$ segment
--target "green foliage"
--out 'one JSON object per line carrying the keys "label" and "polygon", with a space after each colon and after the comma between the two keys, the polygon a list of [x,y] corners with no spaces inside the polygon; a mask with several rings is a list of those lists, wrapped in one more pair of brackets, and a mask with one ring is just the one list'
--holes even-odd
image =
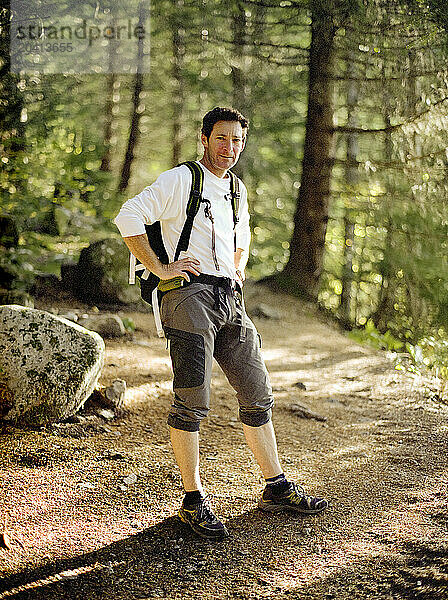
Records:
{"label": "green foliage", "polygon": [[347,334],[349,338],[360,344],[366,344],[378,350],[386,350],[398,353],[395,363],[395,369],[422,375],[428,374],[440,381],[439,396],[442,400],[448,390],[448,343],[445,332],[441,330],[438,334],[422,338],[415,344],[405,343],[398,339],[389,331],[381,333],[377,330],[373,322],[369,320],[364,328],[354,329]]}
{"label": "green foliage", "polygon": [[[336,84],[336,99],[335,121],[338,126],[355,126],[355,131],[337,134],[330,219],[327,230],[326,253],[319,300],[337,316],[357,326],[365,326],[371,319],[378,331],[415,346],[435,330],[448,327],[448,215],[446,173],[447,120],[443,108],[448,92],[445,78],[436,72],[446,63],[446,36],[430,22],[434,2],[408,12],[404,2],[392,17],[386,3],[366,3],[369,28],[356,20],[338,35],[338,69],[349,76]],[[350,302],[348,316],[342,301],[345,284],[349,287]],[[352,223],[353,233],[347,237],[346,222]],[[357,162],[350,165],[349,147]],[[358,133],[362,130],[372,129],[372,133]]]}
{"label": "green foliage", "polygon": [[369,320],[363,329],[356,329],[349,332],[348,336],[355,341],[362,344],[367,344],[377,349],[383,350],[396,351],[400,350],[404,347],[404,343],[400,340],[394,337],[390,331],[386,331],[385,333],[380,333],[376,328],[373,321]]}
{"label": "green foliage", "polygon": [[7,273],[14,278],[10,287],[14,290],[29,291],[33,283],[35,275],[35,267],[33,264],[33,250],[29,248],[18,247],[20,248],[0,249],[0,272]]}
{"label": "green foliage", "polygon": [[430,370],[433,375],[443,381],[448,382],[448,341],[437,336],[429,336],[420,340],[418,345],[413,346],[410,344],[406,344],[406,348],[411,357],[414,364],[417,368]]}
{"label": "green foliage", "polygon": [[126,317],[122,319],[123,324],[127,332],[131,333],[135,332],[136,328],[136,327],[135,323],[132,318],[128,317]]}

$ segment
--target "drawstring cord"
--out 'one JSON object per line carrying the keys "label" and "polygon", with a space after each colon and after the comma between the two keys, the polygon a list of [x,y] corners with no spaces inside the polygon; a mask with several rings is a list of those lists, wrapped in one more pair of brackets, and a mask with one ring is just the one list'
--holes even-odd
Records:
{"label": "drawstring cord", "polygon": [[214,223],[214,219],[211,210],[211,204],[210,200],[202,199],[205,204],[204,211],[206,217],[211,221],[212,235],[212,254],[215,267],[217,271],[220,271],[220,267],[217,259],[216,250],[216,240]]}
{"label": "drawstring cord", "polygon": [[244,300],[241,294],[241,323],[239,341],[242,343],[246,341],[246,315],[244,301]]}

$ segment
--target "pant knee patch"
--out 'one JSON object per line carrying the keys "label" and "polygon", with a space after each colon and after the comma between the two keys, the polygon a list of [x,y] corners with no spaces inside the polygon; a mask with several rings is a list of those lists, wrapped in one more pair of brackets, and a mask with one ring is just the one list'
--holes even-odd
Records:
{"label": "pant knee patch", "polygon": [[239,414],[241,422],[249,426],[255,427],[259,427],[264,425],[270,421],[272,417],[272,411],[270,408],[266,410],[254,411],[247,411],[240,409]]}
{"label": "pant knee patch", "polygon": [[168,425],[172,428],[190,432],[194,432],[199,431],[200,427],[200,423],[198,422],[186,421],[182,419],[175,415],[170,414],[167,421]]}
{"label": "pant knee patch", "polygon": [[165,326],[165,334],[170,343],[170,353],[174,376],[173,385],[174,389],[181,388],[188,388],[201,386],[204,382],[205,376],[205,346],[204,339],[202,335],[171,328]]}

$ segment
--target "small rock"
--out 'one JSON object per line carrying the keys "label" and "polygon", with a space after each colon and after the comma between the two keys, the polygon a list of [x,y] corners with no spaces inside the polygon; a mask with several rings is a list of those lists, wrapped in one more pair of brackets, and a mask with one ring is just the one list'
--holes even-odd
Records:
{"label": "small rock", "polygon": [[334,404],[342,404],[339,399],[333,398],[326,398],[327,402]]}
{"label": "small rock", "polygon": [[108,451],[99,457],[99,460],[119,460],[124,459],[126,458],[124,454],[118,452]]}
{"label": "small rock", "polygon": [[105,420],[108,421],[112,420],[116,417],[114,411],[107,409],[100,409],[102,408],[96,410],[97,414]]}
{"label": "small rock", "polygon": [[61,317],[73,322],[77,322],[78,320],[78,315],[74,312],[71,311],[71,312],[64,313],[59,315]]}
{"label": "small rock", "polygon": [[52,465],[52,457],[50,452],[45,449],[41,448],[36,451],[29,451],[25,453],[20,455],[18,459],[18,464],[28,467],[44,467]]}
{"label": "small rock", "polygon": [[85,418],[77,414],[74,415],[71,415],[71,416],[63,420],[62,423],[77,424],[79,424],[85,422]]}
{"label": "small rock", "polygon": [[306,385],[299,381],[294,384],[293,385],[299,389],[306,391],[307,387],[306,389]]}
{"label": "small rock", "polygon": [[101,315],[83,315],[78,320],[78,324],[87,329],[96,332],[104,338],[112,338],[126,336],[126,330],[121,319],[117,315],[109,314],[103,314]]}
{"label": "small rock", "polygon": [[250,312],[250,314],[256,317],[267,319],[276,320],[280,320],[281,316],[279,312],[267,305],[262,303],[260,303],[253,307],[253,308]]}
{"label": "small rock", "polygon": [[112,384],[104,389],[104,394],[108,401],[109,400],[112,405],[117,408],[122,408],[124,401],[126,389],[126,382],[121,379],[117,379],[112,382]]}
{"label": "small rock", "polygon": [[125,484],[130,485],[134,484],[137,482],[138,478],[136,474],[131,474],[126,477],[123,480]]}
{"label": "small rock", "polygon": [[92,484],[88,482],[83,482],[78,485],[79,488],[84,489],[95,489],[95,486]]}

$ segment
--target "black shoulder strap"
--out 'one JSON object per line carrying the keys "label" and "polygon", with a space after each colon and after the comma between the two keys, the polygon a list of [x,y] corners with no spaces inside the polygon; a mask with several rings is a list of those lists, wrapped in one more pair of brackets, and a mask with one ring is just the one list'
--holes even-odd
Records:
{"label": "black shoulder strap", "polygon": [[239,207],[241,194],[240,193],[239,179],[232,171],[228,171],[231,179],[230,185],[231,191],[231,199],[233,215],[234,227],[235,227],[239,220]]}
{"label": "black shoulder strap", "polygon": [[186,165],[192,174],[192,181],[189,198],[186,211],[186,219],[179,239],[174,257],[174,261],[178,260],[179,256],[182,251],[187,251],[191,234],[194,219],[199,209],[202,199],[203,182],[204,174],[202,168],[194,161],[186,161],[177,166]]}
{"label": "black shoulder strap", "polygon": [[228,171],[231,179],[230,185],[231,191],[231,199],[233,215],[234,229],[234,251],[236,252],[237,248],[236,233],[235,228],[239,220],[239,216],[240,192],[239,179],[232,171]]}

